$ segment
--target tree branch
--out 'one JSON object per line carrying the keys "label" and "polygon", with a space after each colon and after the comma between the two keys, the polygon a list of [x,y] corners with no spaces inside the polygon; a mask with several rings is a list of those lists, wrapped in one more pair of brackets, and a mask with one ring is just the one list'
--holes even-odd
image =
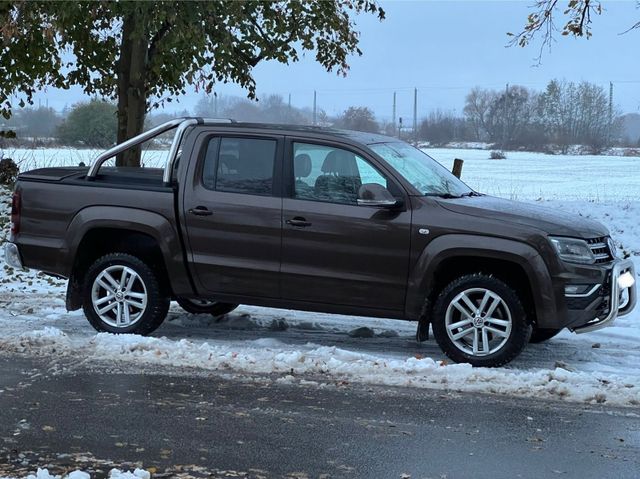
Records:
{"label": "tree branch", "polygon": [[[540,32],[544,30],[538,62],[542,56],[543,49],[550,45],[557,30],[554,23],[554,15],[560,0],[538,0],[534,6],[537,10],[528,16],[526,24],[521,32],[517,34],[508,33],[512,38],[508,46],[518,45],[523,47],[529,44]],[[570,35],[577,37],[586,36],[588,39],[591,35],[590,28],[592,21],[592,13],[602,14],[602,5],[600,0],[570,0],[562,15],[568,17],[566,22],[563,26],[561,34],[565,36]],[[640,26],[640,22],[632,27],[632,29]]]}
{"label": "tree branch", "polygon": [[167,18],[158,30],[151,39],[149,45],[147,56],[149,62],[153,59],[156,53],[158,44],[170,30],[173,25]]}

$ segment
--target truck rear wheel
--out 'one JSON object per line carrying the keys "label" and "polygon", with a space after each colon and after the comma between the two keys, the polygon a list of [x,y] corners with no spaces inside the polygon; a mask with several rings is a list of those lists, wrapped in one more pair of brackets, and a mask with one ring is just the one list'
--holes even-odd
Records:
{"label": "truck rear wheel", "polygon": [[181,307],[183,309],[187,312],[193,314],[210,314],[216,317],[224,315],[234,310],[238,307],[238,304],[210,301],[202,299],[188,298],[176,298],[176,300]]}
{"label": "truck rear wheel", "polygon": [[529,342],[532,330],[523,306],[516,292],[497,278],[479,273],[462,276],[445,287],[439,295],[433,309],[432,325],[435,338],[444,353],[455,362],[464,363],[482,367],[496,367],[506,364],[517,356]]}
{"label": "truck rear wheel", "polygon": [[84,313],[91,324],[97,331],[115,333],[129,333],[146,335],[157,329],[163,322],[168,312],[170,302],[162,287],[161,282],[156,272],[138,258],[125,253],[114,253],[102,257],[95,261],[89,269],[85,278],[83,305]]}

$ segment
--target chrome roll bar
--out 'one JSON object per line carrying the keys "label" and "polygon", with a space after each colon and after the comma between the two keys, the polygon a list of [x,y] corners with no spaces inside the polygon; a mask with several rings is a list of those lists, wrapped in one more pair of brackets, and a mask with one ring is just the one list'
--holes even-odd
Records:
{"label": "chrome roll bar", "polygon": [[169,153],[166,165],[164,169],[163,180],[165,184],[169,184],[171,180],[173,168],[185,131],[190,127],[197,124],[207,125],[219,123],[233,123],[232,119],[208,119],[183,117],[168,121],[119,144],[114,146],[97,157],[91,164],[86,177],[87,180],[93,180],[97,175],[103,163],[128,149],[143,143],[177,127]]}

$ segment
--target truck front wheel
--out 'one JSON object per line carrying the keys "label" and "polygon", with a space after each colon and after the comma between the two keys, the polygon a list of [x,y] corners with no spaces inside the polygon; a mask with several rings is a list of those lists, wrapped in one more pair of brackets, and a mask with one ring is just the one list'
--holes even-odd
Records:
{"label": "truck front wheel", "polygon": [[506,364],[517,356],[528,343],[532,332],[532,328],[518,294],[503,282],[494,277],[478,273],[463,276],[453,281],[442,290],[435,303],[433,310],[432,325],[435,338],[444,353],[455,362],[468,363],[474,366],[497,367]]}
{"label": "truck front wheel", "polygon": [[88,320],[97,331],[115,333],[129,333],[145,335],[151,333],[161,325],[167,315],[170,301],[163,288],[156,272],[140,259],[131,255],[122,253],[114,253],[102,257],[95,261],[89,269],[85,278],[83,296],[83,309]]}

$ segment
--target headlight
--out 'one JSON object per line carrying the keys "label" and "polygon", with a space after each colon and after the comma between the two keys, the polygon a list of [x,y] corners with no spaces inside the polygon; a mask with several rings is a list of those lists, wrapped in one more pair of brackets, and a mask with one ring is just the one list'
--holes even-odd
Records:
{"label": "headlight", "polygon": [[562,237],[550,237],[550,241],[551,241],[562,260],[569,262],[585,264],[591,264],[595,263],[595,259],[591,250],[587,242],[581,239]]}

